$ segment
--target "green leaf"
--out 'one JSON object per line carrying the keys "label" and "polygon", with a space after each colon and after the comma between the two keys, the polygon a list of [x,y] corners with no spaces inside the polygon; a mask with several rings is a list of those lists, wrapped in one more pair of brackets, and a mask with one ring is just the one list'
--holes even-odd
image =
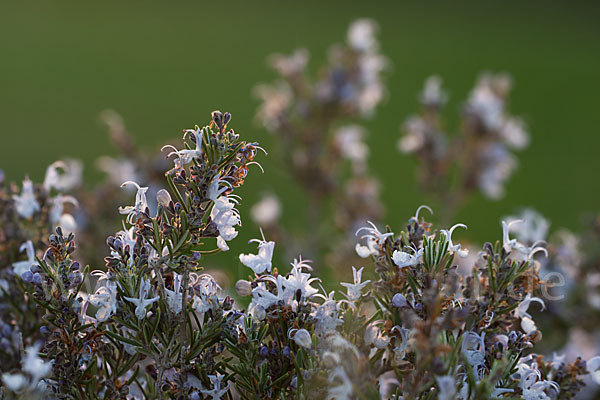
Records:
{"label": "green leaf", "polygon": [[123,336],[109,330],[106,330],[105,333],[108,336],[121,342],[127,343],[135,346],[142,347],[143,347],[143,344],[137,340],[132,338],[127,338]]}

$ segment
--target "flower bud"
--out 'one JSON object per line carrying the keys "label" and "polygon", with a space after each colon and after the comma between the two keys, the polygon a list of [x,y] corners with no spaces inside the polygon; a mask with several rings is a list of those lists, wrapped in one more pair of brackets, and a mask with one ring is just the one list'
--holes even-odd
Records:
{"label": "flower bud", "polygon": [[221,128],[223,121],[223,114],[219,111],[217,110],[212,112],[212,118],[213,122],[217,125],[217,127]]}
{"label": "flower bud", "polygon": [[223,117],[223,125],[227,125],[230,121],[232,116],[231,113],[227,112],[226,111]]}
{"label": "flower bud", "polygon": [[252,290],[251,283],[245,280],[238,280],[235,285],[236,292],[241,296],[249,296],[252,294]]}
{"label": "flower bud", "polygon": [[28,283],[32,282],[33,278],[33,273],[30,271],[25,271],[21,276],[21,277],[23,281]]}
{"label": "flower bud", "polygon": [[160,189],[157,193],[156,196],[157,202],[164,207],[168,207],[171,201],[171,197],[168,191],[164,189]]}
{"label": "flower bud", "polygon": [[305,329],[298,329],[294,334],[292,338],[299,346],[307,348],[311,348],[312,345],[312,341],[310,333]]}
{"label": "flower bud", "polygon": [[39,273],[35,273],[32,278],[33,283],[37,285],[40,285],[42,282],[42,277]]}
{"label": "flower bud", "polygon": [[409,307],[409,306],[406,299],[402,294],[398,293],[393,296],[392,301],[392,305],[395,307],[400,308]]}
{"label": "flower bud", "polygon": [[82,282],[83,278],[82,274],[78,272],[72,272],[74,273],[70,273],[68,277],[71,285],[72,286],[74,287],[78,285]]}
{"label": "flower bud", "polygon": [[263,306],[259,305],[258,305],[253,309],[252,314],[252,316],[257,320],[261,321],[265,319],[266,315],[266,311]]}
{"label": "flower bud", "polygon": [[260,348],[259,353],[259,355],[264,358],[265,357],[267,357],[269,353],[269,349],[265,346],[264,345]]}

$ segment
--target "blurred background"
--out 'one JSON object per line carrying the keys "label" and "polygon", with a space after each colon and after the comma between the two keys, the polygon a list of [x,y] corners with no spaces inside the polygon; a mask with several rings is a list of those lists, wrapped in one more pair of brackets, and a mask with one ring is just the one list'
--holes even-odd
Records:
{"label": "blurred background", "polygon": [[[258,102],[252,95],[253,86],[273,79],[275,75],[265,64],[269,53],[288,53],[301,46],[310,50],[310,69],[323,64],[329,44],[344,41],[348,24],[356,18],[370,17],[380,25],[381,52],[389,58],[392,68],[387,80],[388,98],[367,123],[371,171],[384,183],[382,197],[387,209],[384,221],[399,230],[419,205],[429,201],[419,192],[414,176],[415,160],[396,151],[401,123],[419,108],[417,97],[425,78],[435,73],[442,77],[450,96],[445,116],[450,131],[458,125],[458,110],[481,71],[508,72],[516,83],[510,99],[510,112],[525,117],[532,139],[530,147],[518,154],[520,167],[507,184],[507,196],[496,203],[476,194],[456,219],[470,226],[464,237],[481,241],[501,238],[500,218],[523,206],[533,206],[550,220],[553,228],[563,227],[578,230],[582,214],[600,212],[598,95],[600,91],[600,4],[594,2],[528,1],[437,3],[306,1],[301,3],[273,1],[253,2],[193,2],[105,1],[97,4],[74,1],[35,1],[5,2],[0,13],[0,128],[0,166],[9,181],[21,181],[26,173],[40,182],[49,163],[66,156],[84,160],[86,184],[91,185],[103,176],[93,165],[98,156],[115,153],[109,142],[106,127],[99,122],[99,113],[108,107],[119,112],[141,148],[158,153],[164,143],[179,144],[182,129],[209,123],[210,111],[217,109],[233,113],[232,127],[247,140],[256,140],[268,150],[274,140],[254,118]],[[238,193],[244,198],[240,208],[245,225],[228,256],[236,276],[248,272],[236,259],[239,252],[255,250],[244,241],[259,234],[248,217],[249,209],[264,191],[272,191],[283,199],[283,223],[292,229],[304,225],[305,197],[271,158],[260,156],[265,175],[255,169]]]}

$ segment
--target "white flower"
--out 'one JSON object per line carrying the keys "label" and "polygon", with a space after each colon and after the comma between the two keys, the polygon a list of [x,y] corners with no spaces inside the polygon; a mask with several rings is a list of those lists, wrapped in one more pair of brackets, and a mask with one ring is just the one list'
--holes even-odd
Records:
{"label": "white flower", "polygon": [[388,64],[387,60],[379,54],[366,53],[358,60],[359,68],[359,74],[362,85],[359,89],[356,97],[356,101],[358,108],[362,115],[368,116],[372,115],[375,108],[381,101],[384,97],[385,89],[379,78],[380,73],[387,68]]}
{"label": "white flower", "polygon": [[256,287],[252,291],[253,300],[249,308],[251,310],[259,306],[264,310],[265,310],[283,300],[284,296],[284,291],[282,282],[286,279],[281,274],[276,277],[278,278],[268,275],[261,277],[261,280],[267,280],[273,282],[276,287],[276,294],[268,290],[263,282],[258,282]]}
{"label": "white flower", "polygon": [[367,19],[358,19],[351,24],[348,30],[347,37],[348,44],[354,49],[360,52],[377,51],[378,43],[375,34],[378,26],[371,20]]}
{"label": "white flower", "polygon": [[31,378],[31,387],[37,387],[38,382],[45,377],[51,372],[52,364],[51,362],[44,362],[38,355],[39,348],[36,346],[32,347],[28,347],[25,351],[25,357],[22,363],[22,370],[30,374]]}
{"label": "white flower", "polygon": [[6,293],[8,293],[10,285],[6,279],[0,279],[0,292],[1,294],[3,290]]}
{"label": "white flower", "polygon": [[416,250],[414,255],[403,251],[395,250],[392,255],[392,259],[394,263],[398,268],[402,268],[410,266],[415,266],[419,264],[423,254],[423,249]]}
{"label": "white flower", "polygon": [[529,294],[527,294],[525,298],[519,305],[517,309],[517,313],[518,317],[522,318],[523,317],[527,317],[531,318],[531,314],[527,313],[529,307],[532,302],[538,302],[542,307],[542,312],[545,308],[545,304],[543,300],[537,297],[533,297]]}
{"label": "white flower", "polygon": [[370,150],[363,140],[365,135],[365,131],[362,127],[355,125],[351,125],[349,126],[345,126],[337,130],[334,137],[335,144],[342,157],[343,157],[349,160],[353,163],[354,168],[362,167],[368,156]]}
{"label": "white flower", "polygon": [[210,375],[208,376],[211,381],[213,388],[209,390],[205,389],[201,389],[200,392],[209,397],[213,400],[219,400],[228,392],[229,388],[229,383],[225,388],[221,388],[221,382],[224,376],[220,374],[215,375]]}
{"label": "white flower", "polygon": [[262,240],[257,239],[253,239],[248,243],[254,242],[258,243],[258,255],[250,254],[240,254],[239,259],[241,263],[250,268],[257,274],[261,274],[265,272],[271,272],[272,264],[272,260],[275,242],[266,240],[261,228]]}
{"label": "white flower", "polygon": [[468,331],[463,334],[463,339],[461,347],[461,352],[465,355],[475,374],[478,380],[481,376],[480,370],[484,367],[485,361],[485,349],[484,338],[485,334],[483,331],[480,335],[472,331]]}
{"label": "white flower", "polygon": [[455,378],[449,374],[445,376],[437,376],[435,377],[439,391],[438,400],[450,400],[454,399],[457,392],[456,387]]}
{"label": "white flower", "polygon": [[219,233],[217,240],[218,247],[224,251],[230,250],[225,241],[230,241],[236,237],[238,233],[235,229],[234,226],[242,224],[239,214],[235,208],[235,204],[228,196],[221,196],[217,198],[211,211],[211,219],[217,226]]}
{"label": "white flower", "polygon": [[[517,241],[517,239],[510,239],[509,233],[513,225],[518,224],[522,222],[521,220],[513,220],[508,223],[502,220],[503,232],[503,247],[506,252],[511,253],[517,260],[523,259],[528,261],[531,260],[536,253],[541,252],[545,253],[548,257],[548,253],[546,249],[539,244],[544,241],[538,241],[534,243],[529,247]],[[513,249],[518,253],[512,254]]]}
{"label": "white flower", "polygon": [[90,303],[89,299],[90,295],[86,296],[85,300],[81,306],[78,315],[79,320],[82,325],[90,324],[91,323],[96,324],[97,320],[94,318],[87,315],[87,311],[89,303]]}
{"label": "white flower", "polygon": [[[457,399],[464,400],[468,400],[472,397],[469,396],[469,385],[467,382],[465,377],[462,383],[462,386],[460,390],[457,394]],[[500,396],[505,393],[510,393],[515,391],[512,389],[498,388],[494,388],[494,389],[490,397],[493,399],[504,398]]]}
{"label": "white flower", "polygon": [[281,127],[282,121],[282,116],[293,101],[294,95],[291,86],[281,80],[272,85],[258,85],[254,90],[254,96],[262,100],[262,102],[257,112],[257,116],[268,130],[272,132],[277,130]]}
{"label": "white flower", "polygon": [[338,305],[333,298],[333,290],[329,295],[329,297],[324,297],[325,301],[322,305],[318,306],[314,313],[314,318],[316,321],[315,332],[319,337],[323,337],[335,331],[337,327],[343,323],[343,320],[339,318],[338,311]]}
{"label": "white flower", "polygon": [[431,129],[430,125],[423,118],[416,116],[412,116],[405,121],[401,129],[406,133],[397,141],[397,148],[402,153],[410,154],[421,150],[430,139],[429,138]]}
{"label": "white flower", "polygon": [[438,76],[434,75],[429,77],[426,79],[423,91],[420,96],[421,103],[427,106],[436,107],[442,106],[446,102],[448,97],[446,92],[442,88],[442,79]]}
{"label": "white flower", "polygon": [[170,309],[173,313],[177,314],[181,312],[183,307],[183,293],[181,293],[182,275],[178,274],[174,271],[173,286],[173,291],[165,288],[165,292],[167,296],[167,303]]}
{"label": "white flower", "polygon": [[507,118],[504,122],[500,129],[499,134],[506,144],[510,147],[517,150],[521,150],[528,146],[529,142],[529,135],[526,130],[526,126],[522,119],[518,118]]}
{"label": "white flower", "polygon": [[542,312],[545,308],[545,304],[542,299],[537,297],[533,297],[528,293],[524,300],[521,302],[516,310],[516,314],[521,320],[521,327],[525,333],[529,334],[537,330],[536,324],[533,320],[531,315],[527,312],[529,307],[532,302],[538,302],[542,307]]}
{"label": "white flower", "polygon": [[351,354],[357,361],[361,356],[359,351],[356,346],[351,343],[341,335],[336,332],[324,338],[324,347],[329,349],[339,355],[345,353],[349,355]]}
{"label": "white flower", "polygon": [[354,282],[353,284],[349,283],[340,283],[340,285],[347,288],[347,294],[346,296],[351,303],[357,300],[361,297],[361,290],[372,281],[368,280],[361,283],[362,273],[364,267],[357,271],[355,267],[352,266]]}
{"label": "white flower", "polygon": [[166,148],[170,148],[175,150],[168,154],[168,158],[172,155],[176,155],[178,158],[176,165],[181,166],[190,163],[193,159],[197,159],[201,158],[203,153],[202,148],[202,132],[200,127],[196,127],[196,129],[189,129],[184,132],[184,137],[189,134],[193,134],[194,136],[196,147],[195,149],[188,149],[178,150],[170,145],[163,146],[162,150]]}
{"label": "white flower", "polygon": [[52,206],[50,210],[49,217],[51,224],[57,224],[61,221],[61,217],[63,217],[64,204],[69,203],[76,207],[78,206],[78,202],[73,196],[67,195],[57,194],[52,200]]}
{"label": "white flower", "polygon": [[[311,269],[305,260],[299,259],[292,262],[292,271],[285,277],[279,274],[276,278],[270,275],[263,275],[257,285],[252,291],[253,299],[249,309],[252,310],[260,310],[260,307],[265,310],[272,306],[281,302],[285,305],[290,306],[295,311],[297,307],[297,299],[308,299],[318,294],[318,290],[312,287],[311,283],[320,279],[316,278],[311,278],[311,274],[302,272],[303,269]],[[271,281],[275,286],[275,293],[268,290],[264,281]]]}
{"label": "white flower", "polygon": [[194,280],[192,284],[199,292],[200,296],[194,296],[192,307],[199,313],[204,313],[218,305],[218,295],[221,290],[221,288],[210,274],[202,274]]}
{"label": "white flower", "polygon": [[[51,192],[52,187],[62,192],[67,191],[81,184],[82,180],[82,176],[83,164],[78,160],[67,160],[63,161],[57,161],[53,163],[47,168],[43,185],[47,192]],[[58,171],[62,170],[62,174]]]}
{"label": "white flower", "polygon": [[519,218],[511,217],[507,217],[506,220],[510,222],[515,221],[522,221],[517,224],[510,224],[509,231],[515,233],[518,239],[524,243],[531,244],[545,240],[549,230],[550,225],[549,221],[536,211],[532,209],[525,209],[520,213]]}
{"label": "white flower", "polygon": [[558,369],[561,365],[565,363],[566,358],[566,354],[561,354],[563,355],[558,354],[555,352],[553,352],[552,360],[550,364],[552,369]]}
{"label": "white flower", "polygon": [[[207,191],[207,197],[213,201],[217,201],[218,197],[228,190],[231,189],[231,185],[227,181],[220,179],[220,175],[218,173],[213,179]],[[226,186],[219,188],[220,183],[224,183]]]}
{"label": "white flower", "polygon": [[270,57],[271,58],[270,63],[275,70],[285,77],[288,77],[296,75],[302,72],[306,66],[308,62],[309,55],[307,50],[303,48],[294,50],[290,55],[277,54]]}
{"label": "white flower", "polygon": [[467,102],[467,112],[479,118],[487,130],[497,131],[502,125],[504,121],[504,114],[505,102],[494,87],[500,85],[506,86],[506,91],[510,86],[510,78],[504,75],[494,76],[486,74],[480,77]]}
{"label": "white flower", "polygon": [[450,230],[440,230],[445,235],[448,242],[448,250],[457,254],[462,258],[466,258],[468,255],[468,249],[461,249],[461,244],[454,245],[452,241],[452,234],[454,230],[458,227],[462,227],[468,229],[466,225],[459,223],[450,228]]}
{"label": "white flower", "polygon": [[371,323],[366,327],[365,331],[364,340],[366,344],[374,346],[379,349],[382,349],[386,348],[390,341],[390,337],[383,334],[380,329],[377,325],[383,322],[379,320]]}
{"label": "white flower", "polygon": [[27,373],[29,377],[19,373],[14,374],[6,373],[2,374],[2,380],[5,386],[10,390],[14,392],[20,391],[26,387],[30,390],[36,390],[42,379],[50,374],[52,367],[52,362],[45,362],[38,356],[39,348],[38,346],[32,346],[25,349],[25,356],[22,361],[22,371]]}
{"label": "white flower", "polygon": [[[380,399],[395,399],[395,397],[390,397],[393,393],[400,385],[400,383],[397,378],[395,371],[391,370],[386,372],[382,374],[378,377],[379,391]],[[400,398],[395,400],[402,400],[401,396]]]}
{"label": "white flower", "polygon": [[600,385],[600,356],[596,356],[588,360],[586,364],[586,367],[592,379],[593,379],[595,383]]}
{"label": "white flower", "polygon": [[119,207],[119,214],[127,214],[127,223],[134,224],[134,218],[139,216],[139,214],[145,211],[148,206],[146,198],[146,193],[149,187],[141,187],[135,182],[131,181],[127,181],[123,183],[122,182],[121,187],[124,187],[128,185],[132,185],[136,187],[137,191],[136,195],[135,204],[132,206]]}
{"label": "white flower", "polygon": [[382,234],[372,222],[368,221],[370,227],[366,226],[358,229],[355,235],[358,236],[361,231],[367,232],[359,238],[366,240],[366,245],[357,244],[355,249],[357,253],[360,257],[365,258],[379,253],[379,248],[385,241],[389,237],[393,236],[393,232]]}
{"label": "white flower", "polygon": [[23,261],[19,261],[12,264],[13,268],[14,275],[21,277],[24,272],[29,271],[32,265],[37,264],[35,257],[35,252],[31,240],[28,240],[21,245],[19,249],[20,253],[21,252],[25,251],[27,256],[27,260]]}
{"label": "white flower", "polygon": [[497,142],[492,144],[481,150],[480,155],[482,168],[479,174],[478,180],[478,184],[484,195],[493,200],[498,200],[504,196],[505,190],[503,185],[517,167],[518,161],[506,148],[503,144]]}
{"label": "white flower", "polygon": [[144,319],[146,316],[146,306],[150,305],[159,300],[159,296],[154,297],[146,300],[146,296],[150,288],[150,284],[147,280],[143,279],[140,284],[139,294],[139,298],[124,297],[124,299],[136,305],[135,314],[138,319]]}
{"label": "white flower", "polygon": [[503,233],[503,247],[506,252],[511,253],[512,249],[516,249],[521,250],[524,246],[517,241],[517,239],[510,239],[509,233],[512,225],[517,224],[521,222],[521,220],[513,220],[509,222],[502,221]]}
{"label": "white flower", "polygon": [[332,371],[329,376],[329,382],[334,383],[338,380],[338,385],[329,387],[326,399],[329,400],[349,400],[353,399],[353,385],[342,366],[337,366]]}
{"label": "white flower", "polygon": [[367,241],[366,245],[361,245],[357,242],[355,249],[357,254],[362,258],[366,258],[372,255],[374,255],[378,254],[378,249],[377,242],[371,238],[368,238]]}
{"label": "white flower", "polygon": [[24,218],[31,218],[34,213],[40,210],[40,206],[35,197],[33,184],[27,175],[23,181],[23,186],[22,190],[21,195],[12,195],[14,201],[16,210],[19,215]]}
{"label": "white flower", "polygon": [[310,333],[305,329],[291,329],[288,334],[288,337],[294,340],[296,344],[302,347],[309,349],[312,347],[312,341]]}
{"label": "white flower", "polygon": [[[404,359],[408,350],[409,344],[409,335],[410,331],[407,329],[397,325],[392,328],[391,333],[396,335],[396,346],[393,349],[394,359],[394,363],[397,365]],[[399,333],[400,338],[397,337],[397,333]]]}
{"label": "white flower", "polygon": [[102,278],[97,282],[100,286],[93,295],[89,295],[89,303],[97,307],[96,318],[98,322],[105,322],[110,316],[116,312],[117,304],[117,286],[115,282],[109,280],[107,276],[102,271],[94,271],[91,275],[98,275]]}
{"label": "white flower", "polygon": [[57,227],[61,227],[62,231],[66,233],[71,233],[76,231],[77,229],[77,224],[74,217],[70,214],[69,213],[65,213],[63,214],[62,214],[59,220],[56,225]]}
{"label": "white flower", "polygon": [[9,373],[3,373],[2,376],[2,380],[4,384],[10,391],[16,392],[20,390],[20,389],[28,384],[27,378],[21,374],[17,373],[13,374]]}
{"label": "white flower", "polygon": [[266,311],[264,307],[262,305],[252,302],[249,306],[248,313],[255,319],[253,320],[261,321],[265,319],[266,317]]}
{"label": "white flower", "polygon": [[519,386],[521,387],[523,400],[550,400],[555,397],[549,396],[546,392],[546,390],[551,389],[557,394],[559,393],[560,389],[555,382],[546,380],[541,380],[541,372],[537,369],[537,365],[534,361],[531,367],[528,363],[533,360],[532,354],[523,358],[522,358],[517,365],[517,372],[512,375],[513,379],[519,379]]}
{"label": "white flower", "polygon": [[419,215],[422,209],[423,210],[424,209],[428,211],[433,215],[434,213],[432,209],[429,206],[425,205],[420,205],[417,209],[414,216],[409,219],[409,221],[410,223],[419,222]]}
{"label": "white flower", "polygon": [[311,274],[302,272],[303,267],[310,270],[313,269],[307,264],[308,260],[302,260],[301,257],[298,261],[296,258],[292,264],[292,269],[286,278],[282,281],[284,292],[284,302],[288,305],[292,305],[295,309],[295,305],[293,302],[299,292],[301,299],[308,299],[318,293],[318,290],[312,287],[310,283],[321,280],[318,278],[311,278]]}
{"label": "white flower", "polygon": [[259,202],[253,205],[250,212],[252,218],[257,225],[264,226],[271,226],[277,222],[281,215],[281,202],[274,194],[268,194],[262,198]]}

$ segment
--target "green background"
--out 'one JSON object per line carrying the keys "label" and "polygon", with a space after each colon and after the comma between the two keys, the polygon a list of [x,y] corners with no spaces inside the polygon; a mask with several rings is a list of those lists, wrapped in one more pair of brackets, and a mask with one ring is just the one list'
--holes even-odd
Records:
{"label": "green background", "polygon": [[[457,218],[470,227],[463,235],[482,241],[500,238],[499,218],[522,206],[533,206],[551,219],[553,227],[579,228],[584,212],[598,212],[600,195],[598,154],[600,118],[598,95],[600,88],[600,7],[592,2],[511,1],[415,2],[280,1],[244,2],[54,1],[3,2],[0,12],[0,166],[11,180],[21,180],[25,172],[41,181],[46,166],[63,155],[84,159],[89,183],[101,176],[93,170],[93,160],[103,154],[114,154],[97,114],[108,107],[120,112],[139,143],[156,153],[164,143],[180,136],[181,129],[208,122],[210,110],[232,111],[232,127],[246,139],[259,141],[269,150],[274,139],[253,120],[258,103],[252,96],[253,85],[274,79],[264,60],[272,52],[289,52],[300,46],[310,49],[312,70],[324,62],[328,45],[344,40],[348,24],[357,17],[371,17],[379,23],[382,50],[394,65],[388,81],[389,97],[368,123],[372,170],[384,183],[383,199],[388,208],[386,220],[393,228],[402,225],[418,205],[430,201],[419,193],[414,178],[415,161],[396,152],[400,123],[418,108],[416,97],[427,75],[440,74],[452,98],[446,110],[449,127],[456,127],[458,111],[480,71],[487,70],[511,73],[516,85],[511,98],[511,111],[526,118],[532,135],[531,147],[519,154],[520,167],[507,186],[508,196],[495,203],[477,194]],[[240,208],[244,217],[262,190],[272,190],[284,198],[284,220],[289,227],[302,227],[304,198],[272,160],[263,158],[264,176],[256,169],[240,192],[245,200]],[[248,218],[233,252],[251,250],[243,240],[258,234]]]}

